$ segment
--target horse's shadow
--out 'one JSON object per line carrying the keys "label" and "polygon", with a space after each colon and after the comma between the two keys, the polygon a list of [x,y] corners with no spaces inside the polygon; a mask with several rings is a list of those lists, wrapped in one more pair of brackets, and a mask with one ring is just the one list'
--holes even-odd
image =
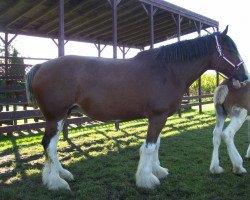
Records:
{"label": "horse's shadow", "polygon": [[[164,195],[170,199],[178,198],[182,195],[191,200],[196,191],[188,186],[189,180],[197,178],[196,173],[200,174],[200,178],[197,184],[204,186],[213,183],[219,185],[221,180],[228,176],[235,181],[235,177],[228,173],[231,169],[231,164],[227,157],[225,146],[222,146],[222,157],[221,162],[225,165],[226,175],[217,176],[211,175],[208,170],[210,162],[212,147],[211,137],[212,137],[211,131],[213,128],[213,124],[200,128],[190,130],[191,126],[178,127],[173,123],[169,128],[179,132],[175,135],[169,135],[164,132],[162,133],[161,146],[159,152],[160,160],[163,167],[169,168],[170,174],[166,180],[161,180],[161,185],[154,190],[144,190],[136,187],[134,177],[139,158],[140,141],[142,141],[142,136],[138,135],[133,139],[124,141],[123,138],[131,136],[131,133],[127,132],[123,128],[120,136],[114,137],[101,130],[96,130],[96,134],[98,134],[105,138],[104,140],[97,140],[95,144],[90,143],[86,145],[89,148],[85,148],[85,142],[79,143],[81,136],[75,137],[69,137],[66,141],[68,146],[61,149],[59,148],[59,153],[63,166],[72,172],[75,177],[75,181],[69,182],[73,193],[61,192],[55,192],[49,195],[53,198],[72,198],[72,194],[75,199],[85,197],[84,194],[89,195],[88,198],[95,199],[97,193],[88,191],[93,187],[102,191],[103,199],[125,199],[131,195],[137,198],[157,198],[159,194]],[[16,138],[10,139],[12,147],[12,151],[6,151],[0,155],[4,156],[14,156],[15,169],[1,173],[0,177],[2,182],[0,187],[4,186],[15,187],[17,193],[28,187],[31,191],[28,195],[34,195],[34,191],[41,193],[37,197],[44,193],[48,192],[46,187],[42,186],[41,177],[42,164],[44,161],[42,152],[38,155],[31,155],[27,158],[23,158],[22,153],[22,148],[17,146]],[[247,142],[241,142],[247,139],[247,134],[242,134],[242,139],[235,142],[241,144],[239,149],[241,153],[245,151],[243,147],[247,146]],[[103,144],[111,140],[113,145],[113,150]],[[1,163],[1,167],[10,168],[11,162]],[[29,169],[34,169],[40,172],[29,175]],[[250,172],[250,162],[245,162],[245,166]],[[232,185],[230,181],[224,184]],[[17,173],[19,178],[15,180]],[[208,192],[201,189],[201,192]],[[193,126],[197,126],[196,121]],[[243,177],[243,182],[247,179]],[[232,192],[236,192],[236,187]],[[136,145],[133,140],[137,141]],[[246,126],[243,131],[246,131]]]}

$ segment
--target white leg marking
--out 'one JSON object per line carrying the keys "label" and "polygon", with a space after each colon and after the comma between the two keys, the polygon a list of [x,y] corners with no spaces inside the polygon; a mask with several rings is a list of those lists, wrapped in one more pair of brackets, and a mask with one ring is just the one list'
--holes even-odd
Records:
{"label": "white leg marking", "polygon": [[249,146],[247,150],[246,156],[244,157],[249,158],[250,158],[250,143]]}
{"label": "white leg marking", "polygon": [[159,135],[156,145],[156,150],[154,152],[154,156],[153,160],[154,158],[153,165],[153,171],[152,171],[153,173],[157,178],[162,179],[166,177],[167,177],[167,176],[169,173],[168,169],[166,168],[161,167],[160,164],[158,153],[160,145],[160,135]]}
{"label": "white leg marking", "polygon": [[43,181],[45,185],[47,185],[50,190],[66,189],[70,190],[70,188],[67,182],[59,176],[59,173],[64,175],[64,177],[66,173],[66,177],[71,177],[73,178],[72,174],[66,170],[63,169],[58,159],[57,152],[57,145],[59,138],[60,133],[62,129],[64,123],[63,119],[57,123],[57,132],[55,136],[51,138],[48,148],[46,149],[48,158],[47,158],[43,172]]}
{"label": "white leg marking", "polygon": [[249,122],[250,119],[249,118],[250,116],[247,117],[248,123],[248,127],[249,125],[248,130],[248,135],[249,145],[245,156],[246,158],[250,158],[250,120]]}
{"label": "white leg marking", "polygon": [[227,128],[223,131],[223,137],[227,146],[228,153],[230,158],[233,165],[233,169],[234,173],[239,174],[246,173],[246,169],[243,166],[243,162],[242,158],[239,153],[235,146],[234,141],[234,136],[235,134],[239,129],[242,125],[245,120],[247,115],[247,111],[244,109],[238,108],[234,108],[237,109],[238,114],[237,116],[233,116],[231,117],[231,121]]}
{"label": "white leg marking", "polygon": [[136,174],[136,183],[138,187],[153,189],[156,186],[160,184],[160,182],[158,178],[152,173],[153,171],[153,167],[155,160],[155,158],[156,144],[150,143],[147,144],[147,146],[145,142],[141,147],[140,150],[140,160],[138,166],[138,168]]}
{"label": "white leg marking", "polygon": [[225,117],[223,116],[218,116],[217,114],[216,119],[216,125],[213,132],[213,149],[212,158],[210,166],[210,172],[216,174],[223,173],[223,168],[219,166],[219,147],[221,142],[222,130],[224,125],[225,119]]}

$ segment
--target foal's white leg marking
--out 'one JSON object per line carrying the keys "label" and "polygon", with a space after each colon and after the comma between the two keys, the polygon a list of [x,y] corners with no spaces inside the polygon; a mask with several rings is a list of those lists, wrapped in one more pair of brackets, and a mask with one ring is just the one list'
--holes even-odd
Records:
{"label": "foal's white leg marking", "polygon": [[59,120],[61,121],[57,122],[57,131],[56,135],[51,138],[48,148],[46,149],[48,158],[47,158],[43,172],[43,180],[44,184],[46,184],[50,190],[65,189],[71,190],[68,184],[64,179],[60,178],[59,173],[70,173],[70,174],[73,178],[72,174],[66,170],[67,172],[65,172],[60,163],[58,159],[57,152],[57,145],[59,138],[60,133],[62,130],[64,122],[63,120]]}
{"label": "foal's white leg marking", "polygon": [[139,187],[152,189],[156,186],[160,184],[160,182],[158,178],[152,173],[153,171],[153,167],[155,160],[155,158],[156,144],[152,143],[148,143],[148,144],[145,143],[141,146],[140,151],[140,160],[138,166],[138,168],[136,174],[136,185]]}
{"label": "foal's white leg marking", "polygon": [[234,136],[235,134],[239,129],[242,125],[246,118],[247,114],[247,110],[245,109],[234,107],[234,110],[237,111],[238,116],[233,116],[231,117],[231,121],[227,128],[223,131],[223,137],[227,146],[228,153],[230,158],[233,165],[233,169],[234,173],[239,174],[246,173],[246,169],[242,166],[243,162],[242,158],[239,153],[235,146],[234,141]]}
{"label": "foal's white leg marking", "polygon": [[245,157],[248,158],[250,158],[250,144],[249,144],[246,155]]}
{"label": "foal's white leg marking", "polygon": [[160,135],[159,135],[156,145],[156,150],[154,152],[153,170],[154,171],[152,171],[155,176],[160,179],[162,179],[166,177],[169,173],[167,168],[164,168],[160,166],[160,163],[158,153],[160,145]]}
{"label": "foal's white leg marking", "polygon": [[246,158],[250,158],[250,123],[249,119],[250,121],[250,116],[247,117],[248,123],[248,127],[249,125],[248,130],[248,138],[249,144],[246,155],[245,156]]}
{"label": "foal's white leg marking", "polygon": [[216,125],[213,132],[213,149],[212,158],[210,166],[210,169],[211,173],[220,174],[218,173],[223,173],[223,168],[219,166],[219,147],[221,142],[222,130],[224,125],[225,119],[226,117],[217,115],[216,117],[217,117],[216,121]]}

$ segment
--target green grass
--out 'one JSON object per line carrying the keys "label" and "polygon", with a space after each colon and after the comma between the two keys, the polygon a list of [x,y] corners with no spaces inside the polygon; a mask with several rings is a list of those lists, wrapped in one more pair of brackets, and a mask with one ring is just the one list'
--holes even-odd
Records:
{"label": "green grass", "polygon": [[[204,113],[199,115],[197,110],[191,110],[184,112],[182,119],[175,115],[168,120],[161,136],[161,145],[159,153],[162,167],[166,167],[170,170],[170,174],[166,179],[161,181],[161,185],[153,190],[149,190],[141,189],[136,187],[134,177],[139,159],[139,149],[146,136],[147,124],[147,120],[138,120],[120,124],[121,131],[116,132],[113,124],[94,126],[71,130],[67,141],[59,140],[58,153],[63,166],[72,172],[75,177],[75,181],[69,182],[72,192],[64,191],[50,192],[42,185],[41,176],[41,172],[44,162],[43,149],[40,143],[43,135],[39,134],[21,137],[16,137],[9,139],[3,136],[0,139],[0,199],[6,200],[15,199],[93,199],[164,199],[183,200],[191,199],[238,200],[250,199],[250,175],[237,176],[232,173],[232,167],[223,142],[220,150],[221,165],[225,168],[225,173],[220,175],[212,175],[209,171],[212,149],[212,133],[215,121],[214,112],[211,106],[204,108]],[[244,160],[244,166],[250,173],[250,161],[244,158],[248,146],[247,131],[247,126],[246,122],[236,135],[235,142],[238,149]]]}

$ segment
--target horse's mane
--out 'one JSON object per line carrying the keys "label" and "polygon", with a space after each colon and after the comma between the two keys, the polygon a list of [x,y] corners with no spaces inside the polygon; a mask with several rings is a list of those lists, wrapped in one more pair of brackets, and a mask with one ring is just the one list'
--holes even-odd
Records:
{"label": "horse's mane", "polygon": [[[155,59],[160,60],[162,60],[166,62],[177,61],[182,61],[191,60],[199,58],[203,56],[210,55],[212,52],[212,47],[214,46],[215,42],[215,35],[219,35],[220,33],[219,32],[215,32],[215,33],[193,39],[181,41],[169,45],[158,47],[160,48],[152,49],[138,53],[137,57],[138,56],[142,56],[147,54],[152,53]],[[228,36],[226,35],[224,39],[224,41],[230,49],[231,50],[237,54],[238,54],[238,51],[236,46],[232,39]]]}

